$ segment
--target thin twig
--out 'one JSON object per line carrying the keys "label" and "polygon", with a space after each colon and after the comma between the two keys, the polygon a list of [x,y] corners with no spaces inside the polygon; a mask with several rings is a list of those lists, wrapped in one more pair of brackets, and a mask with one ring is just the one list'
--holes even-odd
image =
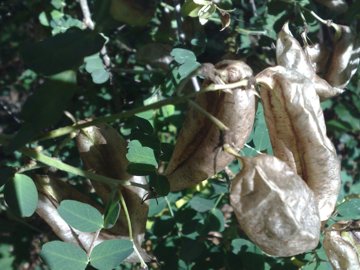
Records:
{"label": "thin twig", "polygon": [[[86,27],[92,30],[96,29],[95,28],[95,24],[91,17],[91,15],[89,7],[87,0],[79,0],[80,5],[84,19],[84,23]],[[104,45],[101,50],[100,53],[101,58],[110,76],[110,83],[112,80],[112,76],[111,72],[109,72],[109,69],[111,65],[110,56],[109,58],[108,53],[105,45]]]}
{"label": "thin twig", "polygon": [[[45,140],[52,139],[63,136],[80,129],[95,125],[101,123],[107,123],[114,122],[120,119],[125,119],[130,117],[138,113],[157,109],[170,104],[174,105],[186,102],[191,98],[195,97],[199,93],[192,93],[185,96],[176,97],[172,97],[144,106],[139,107],[131,110],[97,118],[87,122],[63,127],[50,131],[36,138],[32,142]],[[209,91],[215,91],[234,88],[237,88],[241,86],[247,86],[249,81],[245,79],[236,83],[220,85],[214,84],[199,90],[200,94],[201,93]],[[13,138],[14,135],[10,135],[0,134],[0,144],[4,144]]]}
{"label": "thin twig", "polygon": [[263,153],[254,148],[248,144],[245,143],[244,146],[254,151],[258,154],[263,154]]}
{"label": "thin twig", "polygon": [[148,268],[144,260],[138,250],[134,241],[132,227],[132,225],[130,217],[126,203],[124,198],[121,192],[119,192],[120,198],[120,202],[126,218],[128,226],[129,234],[129,238],[133,245],[134,252],[135,252],[138,257],[142,268],[144,269],[148,269]]}
{"label": "thin twig", "polygon": [[195,102],[189,99],[188,101],[190,106],[191,106],[198,111],[206,116],[212,123],[216,125],[218,129],[222,131],[226,131],[230,129],[229,128],[217,118],[208,112],[198,104]]}
{"label": "thin twig", "polygon": [[100,229],[98,229],[95,233],[91,243],[89,249],[87,253],[87,254],[89,258],[95,245],[96,240],[97,240],[99,235],[101,231],[101,227]]}
{"label": "thin twig", "polygon": [[91,20],[91,15],[87,0],[79,0],[79,1],[83,16],[84,16],[84,23],[86,27],[94,31],[95,25],[92,19]]}
{"label": "thin twig", "polygon": [[61,161],[43,154],[33,149],[24,147],[19,151],[23,154],[38,161],[39,162],[44,164],[50,167],[54,167],[60,170],[64,171],[80,176],[85,177],[98,182],[111,185],[124,185],[128,184],[128,180],[121,180],[113,178],[108,177],[94,173],[90,171],[86,171],[72,166]]}
{"label": "thin twig", "polygon": [[255,1],[254,0],[250,0],[250,3],[253,11],[254,17],[255,17],[259,16],[257,14],[257,9],[255,3]]}

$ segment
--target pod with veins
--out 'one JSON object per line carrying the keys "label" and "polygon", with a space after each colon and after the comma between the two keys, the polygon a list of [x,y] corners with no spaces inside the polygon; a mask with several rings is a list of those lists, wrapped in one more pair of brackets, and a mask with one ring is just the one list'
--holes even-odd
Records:
{"label": "pod with veins", "polygon": [[320,235],[320,220],[316,200],[313,193],[306,184],[286,163],[275,157],[263,154],[252,158],[241,158],[242,168],[241,172],[231,181],[230,201],[235,213],[241,228],[252,241],[268,254],[274,256],[292,256],[303,253],[315,248],[318,244]]}
{"label": "pod with veins", "polygon": [[260,93],[263,104],[266,123],[269,130],[270,139],[273,147],[274,155],[285,162],[296,172],[303,178],[314,193],[318,203],[320,218],[323,221],[328,219],[334,210],[341,184],[340,173],[340,163],[333,145],[326,134],[326,128],[324,118],[319,99],[312,81],[295,71],[286,69],[280,66],[268,68],[258,74],[256,78],[260,88]]}
{"label": "pod with veins", "polygon": [[324,249],[329,260],[334,270],[356,270],[360,269],[360,231],[359,233],[360,225],[360,221],[339,221],[326,230],[324,237],[323,244]]}
{"label": "pod with veins", "polygon": [[[239,87],[234,89],[226,89],[226,91],[214,91],[199,93],[195,101],[200,106],[210,114],[217,118],[230,129],[223,133],[210,121],[208,117],[193,107],[190,108],[185,119],[177,140],[173,154],[164,174],[166,175],[169,181],[171,191],[176,191],[191,187],[210,177],[223,169],[233,160],[232,156],[221,150],[222,144],[227,143],[231,144],[236,148],[242,148],[251,132],[255,116],[256,104],[256,97],[253,90],[250,87],[245,89]],[[235,61],[225,60],[215,65],[216,71],[216,78],[212,80],[205,80],[204,85],[221,82],[228,83],[233,83],[252,76],[252,69],[242,61]]]}
{"label": "pod with veins", "polygon": [[325,80],[319,77],[316,73],[316,71],[311,62],[309,56],[305,52],[298,41],[294,38],[289,28],[288,23],[285,23],[281,31],[279,32],[276,45],[276,57],[278,65],[282,66],[288,69],[294,70],[302,74],[307,78],[312,81],[315,87],[317,93],[322,100],[335,96],[342,93],[343,89],[338,88],[331,85]]}

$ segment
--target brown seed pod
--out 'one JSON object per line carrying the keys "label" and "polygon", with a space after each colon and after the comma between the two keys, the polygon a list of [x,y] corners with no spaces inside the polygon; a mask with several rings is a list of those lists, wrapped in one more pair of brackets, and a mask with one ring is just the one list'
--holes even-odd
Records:
{"label": "brown seed pod", "polygon": [[[61,180],[51,176],[45,175],[36,175],[34,179],[39,193],[39,199],[36,212],[50,227],[55,234],[63,241],[73,243],[80,246],[87,251],[89,250],[94,239],[94,234],[79,231],[69,226],[58,213],[57,209],[61,201],[67,199],[75,200],[89,204],[96,208],[102,213],[104,212],[101,206],[96,203],[87,196],[79,191],[69,184]],[[120,235],[111,230],[102,230],[99,235],[94,244],[96,245],[105,240],[122,238],[124,239],[128,239],[128,235]],[[146,252],[140,248],[139,242],[135,242],[141,255],[146,261],[150,261],[151,257]],[[131,263],[139,262],[137,255],[133,252],[126,260],[126,262],[133,262]]]}
{"label": "brown seed pod", "polygon": [[241,158],[243,169],[232,181],[230,195],[230,201],[241,227],[250,239],[260,247],[266,253],[273,256],[291,256],[306,252],[316,247],[319,241],[320,231],[320,223],[318,210],[316,201],[313,193],[302,179],[284,162],[275,157],[267,155],[260,155],[254,158]]}
{"label": "brown seed pod", "polygon": [[323,76],[328,64],[328,63],[330,52],[329,48],[321,44],[317,43],[317,44],[310,45],[308,44],[304,46],[304,51],[306,55],[313,67],[317,74],[321,76]]}
{"label": "brown seed pod", "polygon": [[[231,144],[238,148],[242,148],[251,132],[254,120],[256,107],[256,98],[253,90],[247,89],[236,88],[231,90],[200,93],[196,99],[196,103],[227,126],[230,129],[224,133],[222,138],[220,131],[205,115],[192,107],[188,111],[184,124],[179,134],[174,151],[165,173],[168,178],[171,191],[178,191],[195,185],[222,170],[234,157],[220,150],[224,142]],[[233,83],[252,76],[252,71],[250,67],[241,61],[223,61],[215,65],[218,78],[225,83]],[[205,81],[204,86],[213,82],[211,81]]]}
{"label": "brown seed pod", "polygon": [[350,27],[343,25],[336,25],[337,31],[341,33],[339,38],[334,37],[333,45],[329,64],[324,77],[332,86],[340,88],[345,88],[354,74],[355,74],[358,68],[360,60],[360,39],[356,35],[351,29]]}
{"label": "brown seed pod", "polygon": [[[359,233],[360,225],[359,221],[352,221],[348,222],[340,222],[336,223],[329,228],[325,233],[323,244],[324,249],[334,270],[356,270],[360,269],[360,235]],[[356,228],[352,228],[352,223],[357,224]]]}
{"label": "brown seed pod", "polygon": [[285,68],[294,70],[300,73],[304,76],[312,81],[315,87],[317,93],[322,100],[332,97],[339,94],[343,92],[343,90],[339,88],[333,87],[325,80],[319,77],[316,73],[315,69],[312,64],[309,58],[303,49],[300,44],[293,36],[289,28],[288,23],[285,23],[281,31],[279,32],[276,47],[276,53],[277,63]]}
{"label": "brown seed pod", "polygon": [[[95,171],[96,173],[121,180],[125,180],[146,186],[147,184],[145,177],[135,176],[129,175],[126,171],[128,164],[126,157],[127,149],[127,144],[117,131],[107,124],[99,124],[81,130],[76,139],[77,145],[82,161],[87,169]],[[133,225],[133,231],[134,237],[138,237],[139,244],[141,243],[145,232],[148,210],[148,202],[143,203],[143,198],[147,192],[144,188],[127,185],[118,187],[124,198],[129,211],[131,221]],[[93,181],[91,182],[97,193],[102,200],[105,205],[110,198],[113,187]],[[128,236],[128,228],[125,216],[124,211],[121,211],[118,223],[110,230],[113,234]]]}
{"label": "brown seed pod", "polygon": [[266,69],[257,75],[256,79],[260,86],[260,93],[264,108],[265,117],[271,141],[273,147],[274,155],[285,162],[306,181],[308,185],[313,191],[318,202],[320,217],[322,221],[328,219],[333,211],[335,206],[341,183],[340,174],[340,163],[337,157],[335,148],[327,136],[324,118],[320,103],[319,98],[312,82],[301,74],[292,70],[288,70],[280,66]]}

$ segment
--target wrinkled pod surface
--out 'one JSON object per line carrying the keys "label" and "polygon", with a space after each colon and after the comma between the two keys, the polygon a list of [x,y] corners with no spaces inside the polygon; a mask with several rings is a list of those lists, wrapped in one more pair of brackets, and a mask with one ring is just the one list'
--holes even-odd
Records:
{"label": "wrinkled pod surface", "polygon": [[[203,114],[192,107],[190,107],[176,142],[175,148],[170,161],[165,172],[170,184],[170,191],[176,191],[181,190],[195,185],[224,169],[227,164],[233,160],[232,156],[220,150],[223,143],[228,143],[233,145],[237,148],[242,148],[252,129],[255,116],[256,104],[256,99],[253,89],[240,88],[228,89],[226,92],[222,91],[215,91],[200,93],[194,101],[209,113],[217,118],[230,129],[224,133],[222,139],[219,129]],[[235,61],[225,60],[215,65],[217,79],[215,83],[233,83],[252,76],[252,69],[242,61]],[[204,86],[214,83],[214,81],[206,80],[203,85]]]}
{"label": "wrinkled pod surface", "polygon": [[[309,54],[305,51],[297,40],[292,34],[289,28],[288,23],[285,23],[278,35],[276,45],[276,57],[278,65],[282,66],[288,69],[296,71],[300,73],[305,77],[312,81],[315,89],[321,100],[324,100],[331,97],[341,94],[344,90],[337,87],[334,87],[328,83],[325,79],[321,78],[316,72],[316,68],[311,60],[314,56],[311,58]],[[322,55],[323,56],[318,55],[317,58],[325,58],[328,56]]]}
{"label": "wrinkled pod surface", "polygon": [[356,270],[360,269],[360,220],[356,221],[340,221],[334,224],[326,230],[323,242],[323,246],[329,260],[334,270]]}
{"label": "wrinkled pod surface", "polygon": [[241,171],[231,182],[230,201],[241,228],[252,241],[268,254],[274,256],[291,256],[305,252],[315,248],[319,242],[320,232],[320,220],[316,200],[313,193],[302,179],[284,162],[275,157],[267,155],[260,155],[253,158],[242,158],[241,162],[243,166]]}
{"label": "wrinkled pod surface", "polygon": [[267,68],[256,76],[256,80],[259,85],[264,111],[266,121],[275,156],[287,163],[293,170],[303,178],[314,193],[318,203],[320,217],[322,221],[327,220],[334,210],[341,184],[340,173],[340,162],[337,156],[335,148],[327,136],[324,118],[320,103],[319,98],[312,82],[301,74],[295,71],[286,69],[280,66],[271,68]]}

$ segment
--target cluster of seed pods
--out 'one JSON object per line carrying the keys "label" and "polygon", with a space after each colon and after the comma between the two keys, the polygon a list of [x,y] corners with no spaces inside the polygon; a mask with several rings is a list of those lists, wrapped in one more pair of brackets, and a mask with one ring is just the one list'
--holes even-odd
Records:
{"label": "cluster of seed pods", "polygon": [[[278,35],[276,48],[277,66],[267,68],[255,76],[251,68],[244,61],[224,60],[212,66],[213,74],[204,80],[203,89],[212,84],[225,85],[221,91],[201,91],[194,101],[202,110],[190,106],[176,142],[175,148],[164,174],[168,179],[171,191],[178,191],[194,186],[222,170],[235,158],[223,149],[223,145],[231,145],[233,149],[241,150],[252,131],[258,101],[262,102],[274,156],[262,154],[252,158],[238,157],[242,167],[241,171],[231,182],[230,201],[242,230],[267,254],[275,256],[292,256],[314,249],[319,243],[321,223],[327,220],[333,213],[341,184],[340,173],[340,163],[333,145],[327,136],[324,118],[320,101],[342,93],[359,63],[358,42],[347,26],[339,26],[341,34],[334,42],[331,50],[325,49],[319,44],[303,48],[290,32],[286,23]],[[128,164],[126,157],[127,142],[110,125],[100,124],[81,130],[76,139],[79,152],[85,168],[106,176],[147,185],[146,178],[130,176],[126,171]],[[37,212],[51,227],[58,236],[65,241],[81,244],[85,249],[89,248],[93,236],[70,229],[55,210],[62,199],[74,199],[91,204],[102,211],[101,207],[66,183],[55,181],[50,176],[38,176],[37,186],[41,193]],[[138,187],[123,185],[117,188],[123,194],[130,214],[136,243],[139,247],[143,239],[148,210],[148,204],[142,200],[146,191]],[[129,236],[125,216],[121,215],[114,227],[101,233],[96,241]],[[94,190],[105,204],[109,201],[112,187],[93,181]],[[228,129],[221,131],[207,115],[211,115],[223,123]],[[324,245],[332,248],[336,241],[327,234]],[[252,83],[234,85],[242,79]],[[142,258],[150,258],[145,253]]]}

